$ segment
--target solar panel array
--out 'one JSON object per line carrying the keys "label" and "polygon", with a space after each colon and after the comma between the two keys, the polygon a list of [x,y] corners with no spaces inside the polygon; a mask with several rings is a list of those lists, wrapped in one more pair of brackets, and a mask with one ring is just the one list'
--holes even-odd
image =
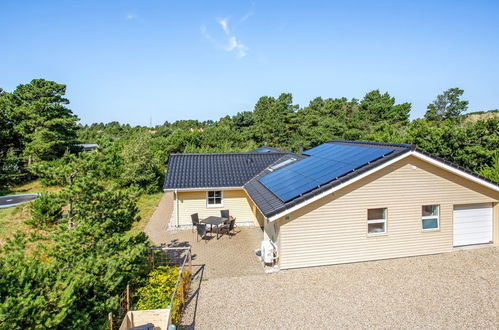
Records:
{"label": "solar panel array", "polygon": [[285,167],[270,173],[258,180],[284,202],[289,201],[303,194],[342,176],[394,151],[394,149],[386,148],[377,148],[354,145],[347,145],[326,143],[318,146],[307,151],[303,154],[310,156]]}

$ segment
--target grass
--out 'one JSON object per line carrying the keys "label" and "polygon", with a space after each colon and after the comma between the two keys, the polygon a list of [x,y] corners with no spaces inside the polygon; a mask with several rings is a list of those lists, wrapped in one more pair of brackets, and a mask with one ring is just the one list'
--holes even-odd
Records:
{"label": "grass", "polygon": [[25,203],[11,208],[0,209],[0,243],[10,236],[17,230],[25,231],[27,229],[27,225],[24,224],[24,221],[30,218],[29,203]]}
{"label": "grass", "polygon": [[51,192],[56,192],[61,190],[61,187],[58,186],[44,187],[39,180],[35,180],[28,183],[19,186],[8,188],[9,189],[0,190],[0,196],[11,195],[26,194],[30,193]]}
{"label": "grass", "polygon": [[[24,221],[30,219],[29,202],[20,205],[4,209],[0,209],[0,243],[12,235],[15,231],[19,230],[25,232],[28,230],[28,226],[24,224]],[[11,195],[46,192],[54,192],[58,191],[62,188],[57,186],[51,187],[43,187],[38,179],[19,186],[8,188],[10,189],[0,191],[0,196],[7,195]]]}
{"label": "grass", "polygon": [[135,223],[130,231],[130,233],[134,234],[138,234],[139,232],[144,231],[145,228],[156,208],[163,194],[162,192],[151,194],[145,194],[139,197],[137,204],[139,211],[140,221]]}

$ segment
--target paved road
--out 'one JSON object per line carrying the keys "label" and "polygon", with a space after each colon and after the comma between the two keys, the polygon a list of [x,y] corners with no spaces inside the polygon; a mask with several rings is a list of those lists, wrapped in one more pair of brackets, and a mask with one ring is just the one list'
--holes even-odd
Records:
{"label": "paved road", "polygon": [[21,204],[22,203],[38,198],[38,194],[24,194],[22,195],[18,195],[4,196],[0,197],[0,208],[5,208]]}

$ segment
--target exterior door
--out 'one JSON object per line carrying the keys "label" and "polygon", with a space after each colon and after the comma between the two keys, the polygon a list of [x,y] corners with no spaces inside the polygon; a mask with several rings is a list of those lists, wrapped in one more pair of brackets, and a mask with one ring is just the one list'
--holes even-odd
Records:
{"label": "exterior door", "polygon": [[454,246],[488,243],[492,241],[493,230],[492,229],[493,220],[492,203],[486,203],[484,204],[455,205],[453,213],[453,228]]}

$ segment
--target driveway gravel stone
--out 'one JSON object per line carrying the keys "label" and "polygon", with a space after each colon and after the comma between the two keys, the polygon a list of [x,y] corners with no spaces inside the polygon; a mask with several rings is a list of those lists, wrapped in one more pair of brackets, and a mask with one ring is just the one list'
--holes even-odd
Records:
{"label": "driveway gravel stone", "polygon": [[282,271],[272,274],[202,278],[202,271],[193,282],[189,298],[180,329],[301,329],[354,328],[427,329],[499,329],[499,249],[495,247],[483,248],[436,255]]}

